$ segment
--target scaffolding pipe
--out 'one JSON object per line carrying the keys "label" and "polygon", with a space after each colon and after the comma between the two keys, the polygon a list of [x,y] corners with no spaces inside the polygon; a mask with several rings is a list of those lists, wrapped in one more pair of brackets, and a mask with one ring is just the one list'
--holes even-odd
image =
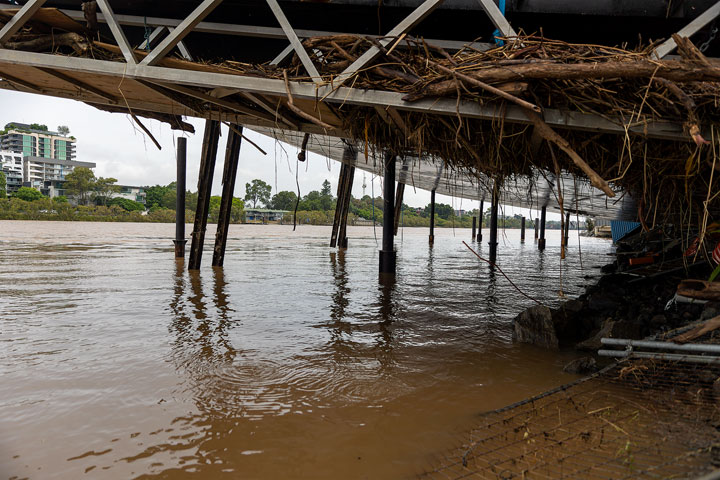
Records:
{"label": "scaffolding pipe", "polygon": [[185,215],[186,193],[186,163],[187,141],[187,137],[178,137],[177,142],[177,154],[176,161],[177,165],[176,192],[176,233],[174,242],[175,248],[175,258],[184,258],[185,254],[185,246],[187,242],[185,238]]}
{"label": "scaffolding pipe", "polygon": [[720,345],[704,344],[678,344],[670,342],[625,339],[607,338],[602,338],[600,342],[604,345],[629,347],[636,348],[646,348],[664,350],[688,351],[693,352],[715,353],[720,354]]}
{"label": "scaffolding pipe", "polygon": [[671,361],[675,361],[691,363],[698,363],[711,364],[720,363],[720,356],[712,356],[690,355],[664,353],[660,352],[655,353],[647,352],[619,351],[611,350],[598,350],[598,356],[622,358],[630,357],[642,359],[664,360]]}

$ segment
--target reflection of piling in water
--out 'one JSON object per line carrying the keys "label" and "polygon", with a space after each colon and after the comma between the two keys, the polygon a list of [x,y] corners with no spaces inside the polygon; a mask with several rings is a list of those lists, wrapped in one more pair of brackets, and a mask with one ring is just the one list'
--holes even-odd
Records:
{"label": "reflection of piling in water", "polygon": [[185,235],[185,218],[186,184],[186,162],[187,140],[184,136],[177,139],[177,156],[176,160],[177,166],[176,199],[176,234],[174,242],[175,248],[175,258],[183,258],[185,253],[185,246],[186,242]]}
{"label": "reflection of piling in water", "polygon": [[242,137],[242,126],[236,125],[231,125],[226,147],[226,154],[222,182],[223,188],[220,209],[217,224],[216,238],[213,255],[212,265],[216,267],[222,267],[224,262],[224,258],[231,215],[233,195],[237,173]]}
{"label": "reflection of piling in water", "polygon": [[212,183],[220,132],[220,123],[215,120],[207,120],[205,124],[201,161],[198,182],[198,195],[196,211],[191,247],[190,258],[188,268],[191,270],[196,270],[200,268],[203,247],[208,218]]}

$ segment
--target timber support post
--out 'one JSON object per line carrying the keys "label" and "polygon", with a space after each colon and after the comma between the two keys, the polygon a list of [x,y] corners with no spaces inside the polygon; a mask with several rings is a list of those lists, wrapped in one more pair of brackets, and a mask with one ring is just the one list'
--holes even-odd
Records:
{"label": "timber support post", "polygon": [[498,206],[499,202],[498,193],[498,186],[496,180],[493,187],[491,206],[490,231],[490,239],[489,243],[490,251],[490,261],[493,265],[496,263],[497,255],[497,249],[498,243],[497,239],[498,229]]}
{"label": "timber support post", "polygon": [[477,220],[475,216],[473,216],[472,219],[472,232],[471,237],[472,241],[475,241],[476,239],[476,224]]}
{"label": "timber support post", "polygon": [[394,225],[395,203],[394,199],[395,189],[395,172],[396,158],[395,154],[388,152],[385,157],[384,168],[384,197],[382,250],[379,253],[379,270],[381,275],[395,276],[396,271],[396,253],[394,250]]}
{"label": "timber support post", "polygon": [[177,142],[177,154],[176,161],[177,165],[176,190],[176,233],[174,242],[175,250],[175,258],[184,258],[185,254],[185,246],[187,241],[185,238],[185,214],[186,192],[186,167],[187,137],[178,137]]}
{"label": "timber support post", "polygon": [[[341,168],[338,181],[337,200],[331,236],[330,247],[336,247],[346,249],[348,245],[347,236],[347,219],[350,207],[352,188],[355,171],[355,167],[343,162]],[[346,146],[343,153],[343,159],[349,161],[355,158],[356,152],[352,146]]]}
{"label": "timber support post", "polygon": [[228,136],[222,182],[223,187],[213,255],[212,265],[218,267],[223,267],[228,233],[231,217],[233,195],[237,173],[242,137],[242,126],[238,125],[233,125]]}
{"label": "timber support post", "polygon": [[484,202],[482,199],[480,202],[480,206],[478,218],[478,227],[477,240],[478,242],[482,242],[482,234],[483,222],[484,212],[483,210],[484,206]]}
{"label": "timber support post", "polygon": [[538,250],[544,250],[546,245],[545,233],[546,221],[546,213],[547,207],[543,206],[541,210],[540,226],[539,229],[540,230],[538,242]]}
{"label": "timber support post", "polygon": [[539,219],[536,217],[534,220],[534,238],[535,242],[537,242],[539,237],[538,232],[539,234]]}
{"label": "timber support post", "polygon": [[398,181],[395,198],[394,223],[394,235],[397,236],[401,217],[402,211],[402,206],[404,194],[405,184]]}
{"label": "timber support post", "polygon": [[564,244],[563,244],[566,250],[569,244],[569,240],[570,220],[570,212],[566,212],[565,221]]}
{"label": "timber support post", "polygon": [[197,270],[200,268],[206,228],[209,210],[212,183],[220,132],[220,123],[216,120],[206,120],[204,134],[199,176],[198,181],[198,195],[196,212],[191,246],[190,257],[188,266],[189,270]]}
{"label": "timber support post", "polygon": [[435,212],[435,190],[431,191],[430,214],[430,225],[429,244],[431,247],[434,243],[434,234]]}
{"label": "timber support post", "polygon": [[521,235],[520,239],[521,243],[525,243],[526,219],[524,216],[521,219],[521,230],[520,235]]}

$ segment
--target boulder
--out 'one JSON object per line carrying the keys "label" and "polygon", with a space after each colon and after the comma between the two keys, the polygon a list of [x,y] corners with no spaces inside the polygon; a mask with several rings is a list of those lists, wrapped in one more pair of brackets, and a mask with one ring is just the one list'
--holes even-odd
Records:
{"label": "boulder", "polygon": [[583,357],[574,360],[567,364],[563,369],[564,372],[572,374],[586,374],[593,373],[598,370],[597,364],[596,360],[592,357]]}
{"label": "boulder", "polygon": [[588,351],[596,351],[602,348],[601,338],[611,337],[613,328],[615,323],[610,317],[603,324],[599,331],[598,331],[591,337],[582,342],[581,342],[576,345],[576,349]]}
{"label": "boulder", "polygon": [[617,298],[616,298],[603,292],[597,292],[590,295],[588,302],[588,309],[595,311],[601,311],[605,312],[612,313],[621,305]]}
{"label": "boulder", "polygon": [[552,311],[547,307],[541,305],[537,305],[527,309],[518,315],[513,321],[513,340],[524,343],[528,343],[547,348],[554,349],[558,349],[558,340],[553,320]]}

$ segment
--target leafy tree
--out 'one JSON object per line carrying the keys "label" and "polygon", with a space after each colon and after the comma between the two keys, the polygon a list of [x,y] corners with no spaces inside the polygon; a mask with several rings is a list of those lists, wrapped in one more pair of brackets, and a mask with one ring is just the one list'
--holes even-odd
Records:
{"label": "leafy tree", "polygon": [[107,205],[108,200],[112,197],[113,193],[116,193],[120,191],[120,187],[116,185],[117,179],[110,177],[106,178],[100,177],[94,182],[93,189],[96,202],[101,205]]}
{"label": "leafy tree", "polygon": [[33,201],[41,199],[43,197],[42,193],[38,190],[34,188],[26,187],[20,187],[15,193],[15,197],[21,200],[28,201]]}
{"label": "leafy tree", "polygon": [[255,178],[251,183],[246,183],[246,194],[244,198],[245,202],[252,202],[253,208],[257,207],[258,201],[264,205],[268,205],[270,201],[271,187],[270,185],[263,181]]}
{"label": "leafy tree", "polygon": [[331,196],[332,198],[331,186],[330,181],[326,180],[322,182],[322,187],[320,192],[322,196]]}
{"label": "leafy tree", "polygon": [[270,208],[277,210],[294,210],[297,200],[297,196],[294,192],[290,191],[281,191],[274,195],[270,203]]}
{"label": "leafy tree", "polygon": [[95,186],[96,178],[93,172],[89,168],[83,167],[76,167],[71,173],[66,176],[64,187],[69,194],[77,197],[79,204],[87,205],[88,203],[90,192],[92,192]]}
{"label": "leafy tree", "polygon": [[47,125],[34,123],[30,125],[30,128],[34,130],[44,131],[48,131],[48,129]]}
{"label": "leafy tree", "polygon": [[52,198],[55,203],[68,203],[68,201],[67,197],[63,195],[60,195]]}
{"label": "leafy tree", "polygon": [[[441,218],[446,220],[453,216],[454,212],[452,206],[450,205],[440,203],[436,203],[435,208],[435,213],[437,217]],[[429,217],[431,208],[429,203],[424,210],[424,216]]]}
{"label": "leafy tree", "polygon": [[169,209],[176,210],[177,196],[176,189],[170,189],[168,188],[162,197],[161,206]]}
{"label": "leafy tree", "polygon": [[57,130],[60,135],[65,136],[67,137],[70,132],[69,126],[61,125],[57,127]]}
{"label": "leafy tree", "polygon": [[107,204],[109,206],[117,205],[122,208],[126,211],[144,211],[145,207],[142,203],[128,199],[120,197],[116,197],[109,200]]}
{"label": "leafy tree", "polygon": [[148,209],[152,209],[158,207],[163,207],[163,200],[166,193],[170,190],[168,186],[155,185],[151,187],[143,187],[146,194],[146,205]]}
{"label": "leafy tree", "polygon": [[4,173],[5,172],[0,171],[0,198],[6,198],[6,190],[7,186],[6,177]]}

